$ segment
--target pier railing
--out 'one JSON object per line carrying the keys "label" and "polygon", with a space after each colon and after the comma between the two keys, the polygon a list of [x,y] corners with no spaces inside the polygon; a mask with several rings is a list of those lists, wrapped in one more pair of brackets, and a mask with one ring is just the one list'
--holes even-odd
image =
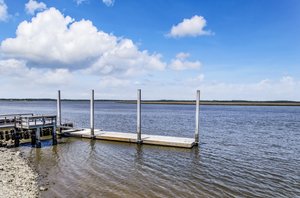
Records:
{"label": "pier railing", "polygon": [[25,117],[20,117],[16,119],[16,127],[19,128],[23,128],[27,129],[41,127],[45,127],[50,126],[48,127],[55,126],[56,124],[56,116],[52,115],[37,115],[33,116]]}

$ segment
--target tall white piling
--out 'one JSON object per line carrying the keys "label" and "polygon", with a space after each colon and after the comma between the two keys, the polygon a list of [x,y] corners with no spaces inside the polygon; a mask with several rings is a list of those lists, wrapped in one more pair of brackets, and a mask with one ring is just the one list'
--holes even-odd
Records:
{"label": "tall white piling", "polygon": [[200,90],[197,90],[196,99],[196,107],[195,122],[195,144],[199,144],[199,120],[200,116],[199,118],[200,104]]}
{"label": "tall white piling", "polygon": [[141,136],[141,89],[138,89],[137,92],[137,143],[142,143]]}
{"label": "tall white piling", "polygon": [[91,98],[90,103],[90,122],[91,136],[94,137],[94,90],[92,90]]}
{"label": "tall white piling", "polygon": [[57,106],[57,123],[55,123],[59,126],[61,126],[61,122],[62,124],[61,119],[61,94],[59,89],[58,91]]}

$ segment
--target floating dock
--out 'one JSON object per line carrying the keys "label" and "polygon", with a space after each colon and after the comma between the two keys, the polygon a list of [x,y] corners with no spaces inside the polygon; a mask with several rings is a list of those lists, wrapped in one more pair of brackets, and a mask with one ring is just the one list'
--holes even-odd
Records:
{"label": "floating dock", "polygon": [[58,91],[57,106],[57,115],[45,115],[23,114],[18,114],[0,115],[0,146],[7,145],[7,141],[13,141],[16,147],[20,145],[20,140],[25,139],[31,139],[31,145],[40,148],[41,146],[41,141],[43,136],[52,136],[53,145],[57,145],[57,135],[61,135],[67,137],[71,137],[88,138],[102,140],[116,141],[132,143],[165,146],[187,148],[191,148],[199,144],[199,125],[200,91],[197,90],[196,98],[195,129],[194,138],[190,138],[166,136],[142,134],[141,97],[141,90],[137,89],[137,107],[136,132],[132,133],[105,131],[94,128],[94,90],[92,90],[90,105],[90,128],[86,129],[77,129],[73,127],[73,123],[62,123],[61,102],[61,95],[60,90]]}
{"label": "floating dock", "polygon": [[[116,141],[132,143],[138,143],[137,134],[135,133],[113,132],[109,131],[103,131],[98,129],[94,129],[94,136],[91,135],[91,131],[90,129],[78,130],[71,130],[73,129],[69,130],[63,131],[63,135],[69,137],[74,137],[96,139],[101,140]],[[186,148],[192,148],[195,144],[194,139],[190,138],[175,137],[165,136],[155,135],[141,134],[141,143],[144,144],[154,145],[165,146],[177,147]]]}

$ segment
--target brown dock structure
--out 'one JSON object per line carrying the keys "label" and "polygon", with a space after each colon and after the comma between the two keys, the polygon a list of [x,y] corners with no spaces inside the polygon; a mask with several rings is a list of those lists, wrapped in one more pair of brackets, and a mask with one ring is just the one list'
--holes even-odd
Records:
{"label": "brown dock structure", "polygon": [[52,135],[52,140],[54,145],[57,144],[56,129],[57,126],[56,121],[56,115],[36,115],[32,114],[10,114],[0,115],[0,137],[1,145],[7,145],[8,141],[12,142],[15,147],[19,146],[20,140],[31,139],[31,144],[39,149],[41,146],[41,136],[47,136]]}

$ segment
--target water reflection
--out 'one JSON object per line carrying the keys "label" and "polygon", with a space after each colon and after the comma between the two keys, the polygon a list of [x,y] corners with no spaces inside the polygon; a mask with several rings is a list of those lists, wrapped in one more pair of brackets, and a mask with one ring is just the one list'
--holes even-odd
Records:
{"label": "water reflection", "polygon": [[136,147],[135,159],[135,163],[140,164],[142,164],[143,160],[143,145],[139,144],[136,144],[135,148]]}

